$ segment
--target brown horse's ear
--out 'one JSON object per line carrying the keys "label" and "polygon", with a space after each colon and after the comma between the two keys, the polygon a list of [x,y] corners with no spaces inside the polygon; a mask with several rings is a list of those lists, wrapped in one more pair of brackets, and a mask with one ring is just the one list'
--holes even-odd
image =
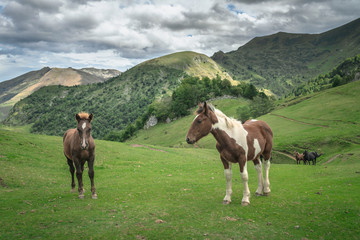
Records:
{"label": "brown horse's ear", "polygon": [[75,119],[79,122],[81,119],[79,115],[77,113],[75,116]]}
{"label": "brown horse's ear", "polygon": [[203,110],[205,115],[208,116],[208,107],[206,102],[204,102],[203,106],[204,110]]}
{"label": "brown horse's ear", "polygon": [[89,122],[91,122],[93,118],[93,114],[92,112],[89,116]]}

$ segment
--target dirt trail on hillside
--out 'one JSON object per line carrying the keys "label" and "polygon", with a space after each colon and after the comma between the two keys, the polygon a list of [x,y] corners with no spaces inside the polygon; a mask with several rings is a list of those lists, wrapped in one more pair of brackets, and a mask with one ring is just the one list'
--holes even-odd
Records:
{"label": "dirt trail on hillside", "polygon": [[278,151],[274,150],[272,150],[272,151],[277,153],[288,157],[295,161],[296,161],[295,157],[290,154]]}
{"label": "dirt trail on hillside", "polygon": [[292,121],[306,125],[318,126],[320,127],[329,128],[329,126],[327,125],[315,124],[301,121],[294,119],[284,116],[272,113],[268,113],[271,115],[286,119]]}

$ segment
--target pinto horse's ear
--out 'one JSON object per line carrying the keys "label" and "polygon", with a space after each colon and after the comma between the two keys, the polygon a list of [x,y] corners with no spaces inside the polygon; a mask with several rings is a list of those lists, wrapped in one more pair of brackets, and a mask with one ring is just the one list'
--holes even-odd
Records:
{"label": "pinto horse's ear", "polygon": [[76,113],[75,118],[77,122],[78,120],[78,123],[81,119],[78,113],[77,115]]}
{"label": "pinto horse's ear", "polygon": [[204,110],[203,110],[205,115],[208,116],[208,107],[206,102],[204,102],[203,106]]}
{"label": "pinto horse's ear", "polygon": [[93,114],[92,112],[89,116],[89,122],[91,122],[93,118]]}

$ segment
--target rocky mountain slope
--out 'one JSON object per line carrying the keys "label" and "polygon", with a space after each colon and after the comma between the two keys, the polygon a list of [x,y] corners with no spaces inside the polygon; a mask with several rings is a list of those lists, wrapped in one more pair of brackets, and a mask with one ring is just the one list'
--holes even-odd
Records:
{"label": "rocky mountain slope", "polygon": [[36,71],[32,71],[10,80],[2,82],[0,82],[0,119],[3,119],[6,115],[8,111],[15,103],[41,88],[45,86],[56,85],[70,86],[83,85],[94,83],[103,82],[113,77],[117,76],[122,73],[118,70],[108,69],[104,69],[86,68],[82,69],[64,68],[54,68],[44,67],[43,69]]}

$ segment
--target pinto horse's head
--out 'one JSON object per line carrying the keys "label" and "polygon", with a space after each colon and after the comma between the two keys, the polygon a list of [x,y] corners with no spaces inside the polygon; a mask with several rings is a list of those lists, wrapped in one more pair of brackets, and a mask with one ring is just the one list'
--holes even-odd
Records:
{"label": "pinto horse's head", "polygon": [[193,121],[193,122],[186,136],[186,142],[189,144],[193,144],[205,136],[208,135],[212,128],[213,124],[214,124],[218,121],[216,116],[213,110],[208,106],[206,102],[202,103],[204,104],[199,104],[199,107],[197,111],[196,110],[197,115]]}
{"label": "pinto horse's head", "polygon": [[77,130],[80,138],[81,148],[82,149],[84,150],[88,149],[89,145],[89,139],[91,136],[91,122],[93,118],[93,114],[83,113],[76,114],[75,117],[78,123],[77,126]]}

